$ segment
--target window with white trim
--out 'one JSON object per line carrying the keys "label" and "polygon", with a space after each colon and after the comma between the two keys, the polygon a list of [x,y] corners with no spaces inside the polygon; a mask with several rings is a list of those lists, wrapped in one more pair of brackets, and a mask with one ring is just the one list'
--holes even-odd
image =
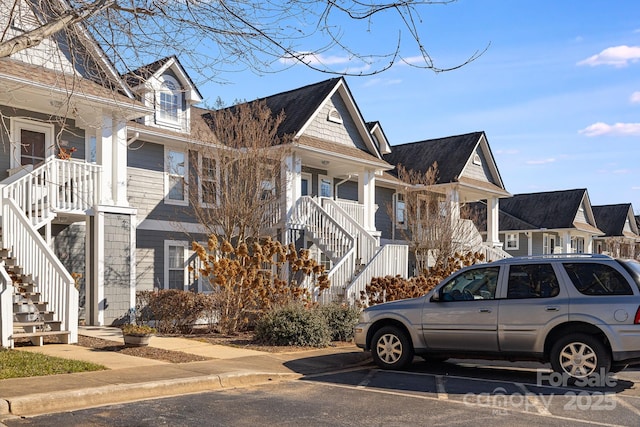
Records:
{"label": "window with white trim", "polygon": [[187,182],[188,160],[186,152],[169,149],[165,149],[165,203],[180,205],[188,205],[188,193]]}
{"label": "window with white trim", "polygon": [[394,193],[394,203],[395,223],[397,228],[407,228],[406,219],[406,205],[403,193]]}
{"label": "window with white trim", "polygon": [[556,236],[550,234],[544,233],[543,236],[543,254],[553,254],[555,249]]}
{"label": "window with white trim", "polygon": [[584,247],[585,239],[582,237],[571,236],[571,247],[572,253],[584,253]]}
{"label": "window with white trim", "polygon": [[205,156],[201,154],[199,158],[199,182],[200,202],[205,207],[215,207],[218,202],[218,190],[219,172],[218,163],[215,158]]}
{"label": "window with white trim", "polygon": [[318,189],[319,197],[325,197],[330,198],[333,196],[332,191],[332,179],[327,176],[323,175],[319,175],[318,178],[319,178]]}
{"label": "window with white trim", "polygon": [[187,266],[185,261],[187,258],[188,242],[184,241],[180,241],[166,240],[164,246],[164,289],[174,289],[183,290],[187,289]]}
{"label": "window with white trim", "polygon": [[156,115],[158,123],[163,123],[175,126],[175,125],[179,124],[182,110],[182,94],[179,83],[172,76],[164,75],[160,79],[161,81],[160,88],[157,95],[157,108]]}
{"label": "window with white trim", "polygon": [[505,248],[508,250],[518,250],[519,248],[519,234],[517,233],[507,233],[505,239]]}

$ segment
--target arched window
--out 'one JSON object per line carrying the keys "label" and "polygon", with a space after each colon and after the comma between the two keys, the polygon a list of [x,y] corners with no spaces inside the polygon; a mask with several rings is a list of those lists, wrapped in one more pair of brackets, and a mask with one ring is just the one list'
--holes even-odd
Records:
{"label": "arched window", "polygon": [[177,123],[179,120],[179,114],[182,104],[182,95],[179,84],[173,77],[167,75],[161,76],[161,84],[158,101],[158,119],[161,121]]}

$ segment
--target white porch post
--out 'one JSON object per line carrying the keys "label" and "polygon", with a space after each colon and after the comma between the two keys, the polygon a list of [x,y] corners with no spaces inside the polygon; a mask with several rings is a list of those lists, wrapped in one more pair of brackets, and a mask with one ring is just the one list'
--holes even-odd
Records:
{"label": "white porch post", "polygon": [[487,243],[492,247],[500,247],[499,232],[499,199],[496,197],[487,200]]}
{"label": "white porch post", "polygon": [[[587,236],[589,237],[585,238],[585,253],[593,253],[593,246],[594,242],[593,240],[593,236]],[[632,251],[632,259],[633,257],[633,246],[631,247]]]}
{"label": "white porch post", "polygon": [[105,245],[104,244],[104,228],[105,216],[104,212],[96,211],[93,220],[93,228],[92,232],[93,240],[93,259],[91,260],[92,270],[91,278],[93,283],[85,283],[86,289],[92,288],[88,295],[92,300],[87,302],[91,310],[90,317],[90,325],[100,326],[104,325],[104,275],[105,271],[104,254]]}
{"label": "white porch post", "polygon": [[566,253],[572,253],[571,242],[571,233],[568,231],[566,231],[563,236],[563,252]]}
{"label": "white porch post", "polygon": [[113,200],[116,206],[129,206],[127,198],[127,136],[126,123],[121,120],[113,123],[113,142],[111,180]]}
{"label": "white porch post", "polygon": [[[284,208],[282,214],[285,224],[288,222],[293,209],[297,201],[301,196],[301,159],[293,153],[284,159],[282,167],[282,176],[284,180],[282,184],[283,188],[283,206]],[[289,243],[288,240],[289,233],[287,232],[286,227],[282,232],[286,235],[283,236],[285,243]]]}
{"label": "white porch post", "polygon": [[532,256],[533,254],[533,233],[531,232],[526,232],[525,234],[527,237],[527,252],[528,256]]}
{"label": "white porch post", "polygon": [[[114,130],[112,117],[108,116],[103,116],[101,127],[96,131],[96,163],[102,166],[102,172],[100,186],[100,197],[99,204],[104,205],[112,205],[114,202],[112,181],[113,183],[113,134]],[[125,167],[126,169],[126,160]]]}
{"label": "white porch post", "polygon": [[375,224],[375,170],[365,170],[358,174],[358,202],[364,205],[364,224],[361,224],[367,231],[374,232],[376,231]]}

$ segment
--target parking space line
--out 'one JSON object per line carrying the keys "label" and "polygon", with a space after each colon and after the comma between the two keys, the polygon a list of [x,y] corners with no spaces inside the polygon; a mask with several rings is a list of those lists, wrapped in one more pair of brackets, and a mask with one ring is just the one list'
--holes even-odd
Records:
{"label": "parking space line", "polygon": [[613,397],[616,403],[619,404],[628,410],[640,416],[640,409],[639,409],[632,405],[622,399],[623,396],[619,396],[615,395]]}
{"label": "parking space line", "polygon": [[448,395],[445,388],[444,381],[444,377],[440,375],[435,375],[436,385],[437,394],[437,398],[440,400],[448,400]]}
{"label": "parking space line", "polygon": [[357,388],[365,388],[369,383],[375,374],[377,372],[374,370],[370,370],[368,374],[365,377],[357,386]]}

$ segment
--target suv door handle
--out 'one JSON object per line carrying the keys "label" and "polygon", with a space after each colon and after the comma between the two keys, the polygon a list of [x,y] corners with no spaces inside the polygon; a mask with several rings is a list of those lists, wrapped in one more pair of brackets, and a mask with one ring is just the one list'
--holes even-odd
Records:
{"label": "suv door handle", "polygon": [[492,311],[491,309],[487,308],[482,308],[478,310],[480,311],[478,312],[485,313],[491,313]]}
{"label": "suv door handle", "polygon": [[546,306],[545,309],[547,311],[559,311],[559,307],[557,306]]}

